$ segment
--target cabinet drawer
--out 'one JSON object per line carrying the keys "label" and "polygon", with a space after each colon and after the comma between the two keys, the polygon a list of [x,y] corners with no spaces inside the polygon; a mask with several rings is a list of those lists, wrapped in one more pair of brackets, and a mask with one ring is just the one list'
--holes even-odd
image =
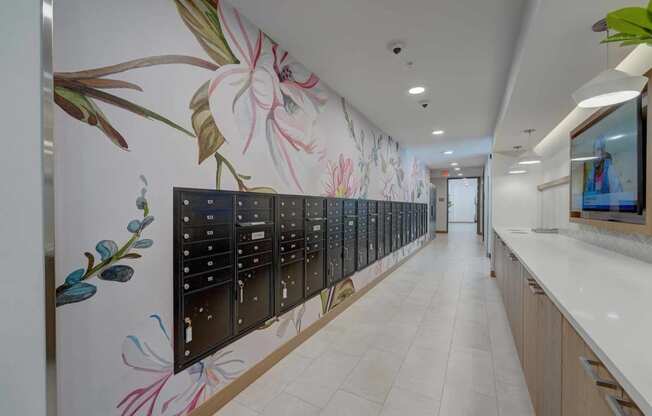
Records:
{"label": "cabinet drawer", "polygon": [[302,230],[291,230],[293,231],[289,231],[281,232],[280,237],[280,241],[288,241],[297,239],[305,237],[304,236],[304,231]]}
{"label": "cabinet drawer", "polygon": [[281,221],[288,220],[300,220],[304,218],[303,212],[299,209],[289,209],[285,210],[280,210],[279,215]]}
{"label": "cabinet drawer", "polygon": [[239,244],[237,250],[238,256],[246,256],[254,254],[273,250],[272,249],[272,240],[267,239],[262,241],[245,244]]}
{"label": "cabinet drawer", "polygon": [[242,227],[237,230],[238,242],[241,243],[246,243],[269,239],[272,237],[272,226],[265,226],[263,227]]}
{"label": "cabinet drawer", "polygon": [[184,226],[198,226],[220,224],[230,224],[233,220],[233,210],[199,209],[194,207],[189,209],[183,208],[182,213],[181,220]]}
{"label": "cabinet drawer", "polygon": [[233,209],[233,195],[221,195],[214,192],[182,192],[180,197],[182,209]]}
{"label": "cabinet drawer", "polygon": [[280,258],[280,262],[281,264],[285,264],[299,260],[300,260],[304,258],[304,251],[297,251],[290,253],[281,255]]}
{"label": "cabinet drawer", "polygon": [[328,234],[337,234],[341,233],[342,229],[342,225],[338,224],[334,225],[330,225],[329,223],[328,230]]}
{"label": "cabinet drawer", "polygon": [[219,253],[227,252],[231,250],[231,239],[222,239],[220,240],[216,240],[204,242],[184,244],[182,252],[184,259],[191,259]]}
{"label": "cabinet drawer", "polygon": [[298,250],[304,248],[305,240],[303,239],[297,239],[299,240],[295,240],[283,243],[280,244],[280,253],[282,254],[287,253]]}
{"label": "cabinet drawer", "polygon": [[312,251],[323,250],[324,248],[324,242],[320,240],[321,241],[310,242],[312,243],[306,243],[306,251]]}
{"label": "cabinet drawer", "polygon": [[195,227],[184,227],[182,234],[183,241],[189,243],[199,241],[219,239],[230,238],[232,227],[231,225],[213,225],[215,226]]}
{"label": "cabinet drawer", "polygon": [[188,292],[200,289],[220,283],[228,282],[233,280],[233,267],[226,267],[226,268],[184,278],[183,283],[183,291]]}
{"label": "cabinet drawer", "polygon": [[316,232],[323,232],[327,229],[326,225],[326,221],[321,220],[323,221],[308,221],[306,222],[306,226],[305,228],[307,233]]}
{"label": "cabinet drawer", "polygon": [[299,219],[296,220],[284,221],[280,223],[280,226],[281,232],[297,230],[303,230],[304,228],[304,221]]}
{"label": "cabinet drawer", "polygon": [[236,214],[236,220],[241,223],[258,222],[265,222],[272,221],[272,211],[270,210],[260,209],[262,210],[238,210]]}
{"label": "cabinet drawer", "polygon": [[245,270],[253,267],[257,267],[268,264],[272,262],[273,256],[271,252],[242,257],[239,256],[237,266],[238,270]]}
{"label": "cabinet drawer", "polygon": [[244,195],[240,194],[236,196],[236,205],[237,209],[261,209],[268,210],[272,208],[273,196],[251,195]]}
{"label": "cabinet drawer", "polygon": [[225,267],[232,264],[231,255],[229,252],[224,254],[216,255],[202,258],[184,261],[182,269],[183,275],[186,276],[205,272]]}

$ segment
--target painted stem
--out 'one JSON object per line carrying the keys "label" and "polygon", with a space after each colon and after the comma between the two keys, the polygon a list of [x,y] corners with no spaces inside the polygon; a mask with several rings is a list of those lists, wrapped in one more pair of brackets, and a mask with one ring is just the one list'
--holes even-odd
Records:
{"label": "painted stem", "polygon": [[73,79],[77,80],[97,78],[134,69],[143,68],[157,65],[178,64],[184,64],[204,68],[213,71],[219,68],[219,65],[213,63],[199,58],[182,55],[160,55],[150,57],[142,58],[108,66],[88,70],[72,72],[55,72],[55,78],[66,79]]}

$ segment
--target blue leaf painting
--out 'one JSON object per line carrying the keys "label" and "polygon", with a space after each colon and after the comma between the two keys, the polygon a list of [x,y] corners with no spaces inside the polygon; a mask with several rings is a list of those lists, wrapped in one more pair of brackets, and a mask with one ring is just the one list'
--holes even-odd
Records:
{"label": "blue leaf painting", "polygon": [[151,247],[153,244],[153,240],[149,239],[142,239],[137,241],[136,241],[133,247],[136,248],[142,249]]}
{"label": "blue leaf painting", "polygon": [[56,305],[59,306],[83,301],[91,297],[96,293],[97,289],[94,285],[88,283],[81,282],[68,286],[62,286],[56,290]]}
{"label": "blue leaf painting", "polygon": [[65,280],[65,284],[70,286],[71,285],[77,284],[82,278],[85,272],[84,268],[75,270],[68,275]]}
{"label": "blue leaf painting", "polygon": [[116,242],[112,240],[103,240],[98,242],[96,246],[96,250],[101,256],[101,260],[103,261],[113,256],[118,250],[118,246]]}
{"label": "blue leaf painting", "polygon": [[126,282],[130,280],[134,273],[134,269],[132,267],[125,265],[115,265],[106,269],[100,273],[98,277],[103,280],[107,281],[122,282]]}
{"label": "blue leaf painting", "polygon": [[135,233],[139,231],[141,227],[141,223],[139,220],[135,219],[131,221],[130,221],[127,226],[128,231]]}
{"label": "blue leaf painting", "polygon": [[139,196],[136,200],[136,205],[139,210],[144,210],[147,204],[147,200],[142,196]]}

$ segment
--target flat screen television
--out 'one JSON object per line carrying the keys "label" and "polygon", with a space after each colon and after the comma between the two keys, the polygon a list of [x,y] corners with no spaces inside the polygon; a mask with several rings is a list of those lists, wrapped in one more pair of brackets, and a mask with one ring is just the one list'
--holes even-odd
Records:
{"label": "flat screen television", "polygon": [[579,211],[581,217],[604,220],[637,223],[644,222],[643,213],[645,209],[645,182],[646,110],[647,96],[642,96],[636,99],[602,110],[573,132],[571,139],[571,180],[573,184],[573,211]]}

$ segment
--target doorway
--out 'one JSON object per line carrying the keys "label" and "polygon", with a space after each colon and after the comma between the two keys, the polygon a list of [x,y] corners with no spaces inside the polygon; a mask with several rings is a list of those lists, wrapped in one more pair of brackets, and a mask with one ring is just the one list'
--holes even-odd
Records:
{"label": "doorway", "polygon": [[466,178],[449,178],[447,182],[448,206],[448,213],[447,230],[452,226],[457,230],[468,230],[475,231],[481,235],[479,219],[481,214],[480,202],[479,198],[480,194],[480,180],[476,177],[468,177]]}

